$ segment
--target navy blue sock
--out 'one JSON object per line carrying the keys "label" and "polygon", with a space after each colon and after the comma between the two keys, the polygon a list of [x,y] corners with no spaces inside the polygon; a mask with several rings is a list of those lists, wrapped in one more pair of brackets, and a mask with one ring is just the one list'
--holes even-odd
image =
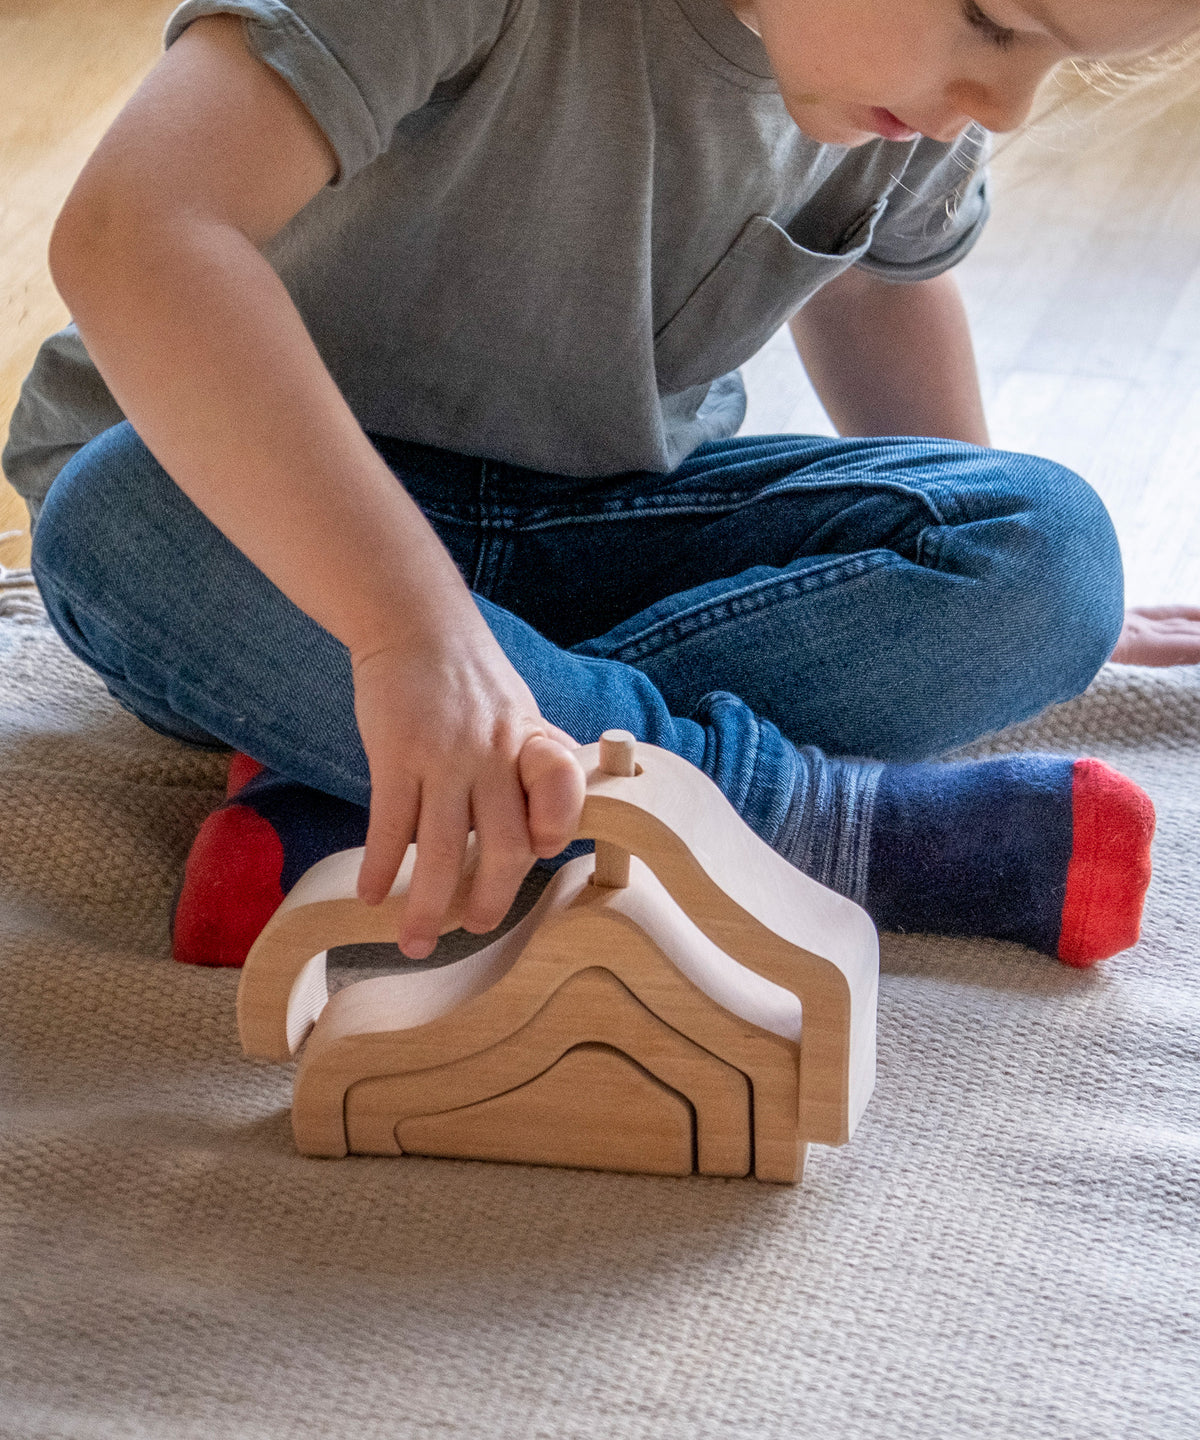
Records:
{"label": "navy blue sock", "polygon": [[[298,784],[263,768],[239,753],[231,766],[231,796],[205,820],[190,850],[170,923],[174,959],[189,963],[240,967],[253,943],[286,894],[312,865],[329,854],[365,845],[368,809]],[[244,783],[237,783],[247,774],[253,776]]]}
{"label": "navy blue sock", "polygon": [[1073,839],[1072,788],[1073,759],[1031,754],[974,762],[885,767],[878,786],[871,835],[871,856],[865,907],[881,929],[992,937],[1020,942],[1049,955],[1057,953]]}
{"label": "navy blue sock", "polygon": [[990,937],[1018,942],[1075,965],[1086,965],[1135,943],[1150,873],[1149,850],[1155,819],[1150,800],[1135,784],[1099,761],[1029,753],[961,763],[899,765],[831,759],[810,746],[796,751],[800,760],[790,809],[773,846],[800,869],[863,906],[881,930]]}
{"label": "navy blue sock", "polygon": [[[964,763],[899,765],[832,759],[813,747],[789,748],[795,759],[792,796],[772,846],[799,869],[862,905],[881,930],[993,937],[1022,943],[1075,965],[1086,965],[1135,943],[1149,874],[1154,807],[1138,786],[1098,760],[1027,754]],[[278,904],[306,870],[329,853],[365,844],[368,810],[285,779],[238,755],[231,767],[229,799],[205,821],[190,852],[172,924],[173,954],[192,963],[239,965]]]}

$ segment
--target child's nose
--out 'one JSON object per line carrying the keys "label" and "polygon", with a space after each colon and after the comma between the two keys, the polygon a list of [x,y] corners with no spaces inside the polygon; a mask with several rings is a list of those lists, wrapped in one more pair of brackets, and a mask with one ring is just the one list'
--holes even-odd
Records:
{"label": "child's nose", "polygon": [[[966,80],[954,83],[947,90],[947,105],[959,117],[964,116],[992,132],[1005,132],[1018,128],[1029,116],[1041,77],[1039,76],[1007,81],[1002,84],[984,84]],[[964,127],[960,119],[955,135]]]}

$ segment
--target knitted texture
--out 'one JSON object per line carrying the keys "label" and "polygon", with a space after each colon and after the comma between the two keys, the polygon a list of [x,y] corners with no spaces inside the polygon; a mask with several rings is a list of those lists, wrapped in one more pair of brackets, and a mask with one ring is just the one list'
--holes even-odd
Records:
{"label": "knitted texture", "polygon": [[170,964],[166,917],[191,838],[222,795],[228,756],[189,749],[151,732],[120,708],[35,617],[0,619],[0,954],[4,1000],[0,1010],[0,1430],[3,1440],[327,1440],[797,1440],[1191,1440],[1200,1430],[1195,1374],[1200,1234],[1200,978],[1195,857],[1200,821],[1200,675],[1108,667],[1085,697],[972,749],[989,754],[1020,748],[1097,754],[1145,786],[1159,810],[1154,873],[1140,944],[1091,971],[995,941],[884,937],[877,1089],[858,1133],[844,1150],[813,1149],[802,1187],[638,1177],[430,1160],[313,1162],[295,1156],[287,1123],[291,1070],[244,1061],[234,1033],[235,972]]}

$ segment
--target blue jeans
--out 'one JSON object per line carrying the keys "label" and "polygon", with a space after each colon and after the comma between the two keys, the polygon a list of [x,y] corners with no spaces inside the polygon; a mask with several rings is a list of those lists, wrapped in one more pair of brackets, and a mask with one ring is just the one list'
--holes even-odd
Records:
{"label": "blue jeans", "polygon": [[[754,831],[772,843],[788,811],[797,746],[894,762],[929,758],[1081,692],[1112,651],[1122,624],[1123,580],[1117,540],[1103,503],[1082,479],[1049,461],[946,441],[906,438],[843,440],[787,435],[730,439],[704,446],[673,474],[633,473],[598,479],[562,477],[374,436],[377,449],[438,532],[495,635],[548,718],[585,744],[613,726],[682,754],[714,779]],[[73,457],[51,487],[34,536],[32,567],[52,621],[67,645],[100,674],[116,699],[154,729],[206,748],[234,747],[305,784],[365,806],[369,799],[369,772],[354,718],[351,670],[347,649],[288,600],[182,493],[126,423],[103,433]]]}

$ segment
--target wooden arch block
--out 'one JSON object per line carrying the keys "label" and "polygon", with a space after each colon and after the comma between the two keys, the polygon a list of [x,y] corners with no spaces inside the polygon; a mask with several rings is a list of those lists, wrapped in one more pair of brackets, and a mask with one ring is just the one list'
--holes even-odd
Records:
{"label": "wooden arch block", "polygon": [[[589,782],[579,837],[597,840],[597,853],[562,866],[528,915],[495,943],[449,967],[359,982],[327,999],[323,952],[335,945],[396,937],[415,855],[412,848],[385,904],[366,908],[355,896],[361,849],[326,857],[295,885],[250,952],[239,992],[239,1024],[246,1053],[285,1060],[309,1037],[296,1078],[292,1121],[299,1149],[313,1155],[430,1153],[678,1173],[687,1149],[687,1171],[794,1182],[801,1175],[807,1143],[841,1144],[848,1140],[873,1086],[877,939],[869,918],[855,905],[799,873],[753,834],[706,776],[671,753],[643,744],[615,776],[593,745],[581,752]],[[445,929],[456,928],[477,857],[473,845]]]}
{"label": "wooden arch block", "polygon": [[401,1153],[452,1158],[482,1159],[631,1171],[679,1176],[693,1173],[695,1165],[695,1114],[686,1097],[657,1080],[626,1055],[610,1046],[586,1043],[571,1048],[543,1074],[517,1088],[462,1108],[401,1120],[394,1131]]}
{"label": "wooden arch block", "polygon": [[[326,1064],[313,1092],[313,1067],[303,1066],[297,1081],[297,1146],[306,1153],[330,1153],[317,1149],[338,1138],[341,1152],[395,1154],[410,1150],[399,1134],[412,1118],[462,1111],[488,1099],[528,1089],[546,1094],[540,1080],[581,1044],[622,1054],[656,1093],[665,1087],[688,1105],[688,1172],[744,1177],[751,1169],[752,1098],[746,1075],[656,1018],[610,971],[596,965],[570,975],[532,1019],[506,1039],[459,1061],[426,1068],[401,1069],[414,1058],[403,1053],[403,1034],[390,1039],[397,1059],[386,1067],[390,1073],[354,1079],[344,1070],[338,1082],[331,1082],[331,1067]],[[575,1122],[560,1121],[565,1130],[585,1124],[598,1099],[581,1089]],[[526,1154],[549,1155],[551,1147],[539,1140],[530,1151],[528,1137],[514,1133],[513,1158],[518,1138]],[[354,1063],[356,1046],[345,1046],[342,1061]],[[668,1168],[654,1165],[655,1173],[675,1173],[673,1160]],[[636,1112],[630,1111],[626,1124],[637,1128]],[[310,1118],[319,1116],[319,1125],[309,1129]],[[614,1162],[596,1168],[627,1168]]]}

